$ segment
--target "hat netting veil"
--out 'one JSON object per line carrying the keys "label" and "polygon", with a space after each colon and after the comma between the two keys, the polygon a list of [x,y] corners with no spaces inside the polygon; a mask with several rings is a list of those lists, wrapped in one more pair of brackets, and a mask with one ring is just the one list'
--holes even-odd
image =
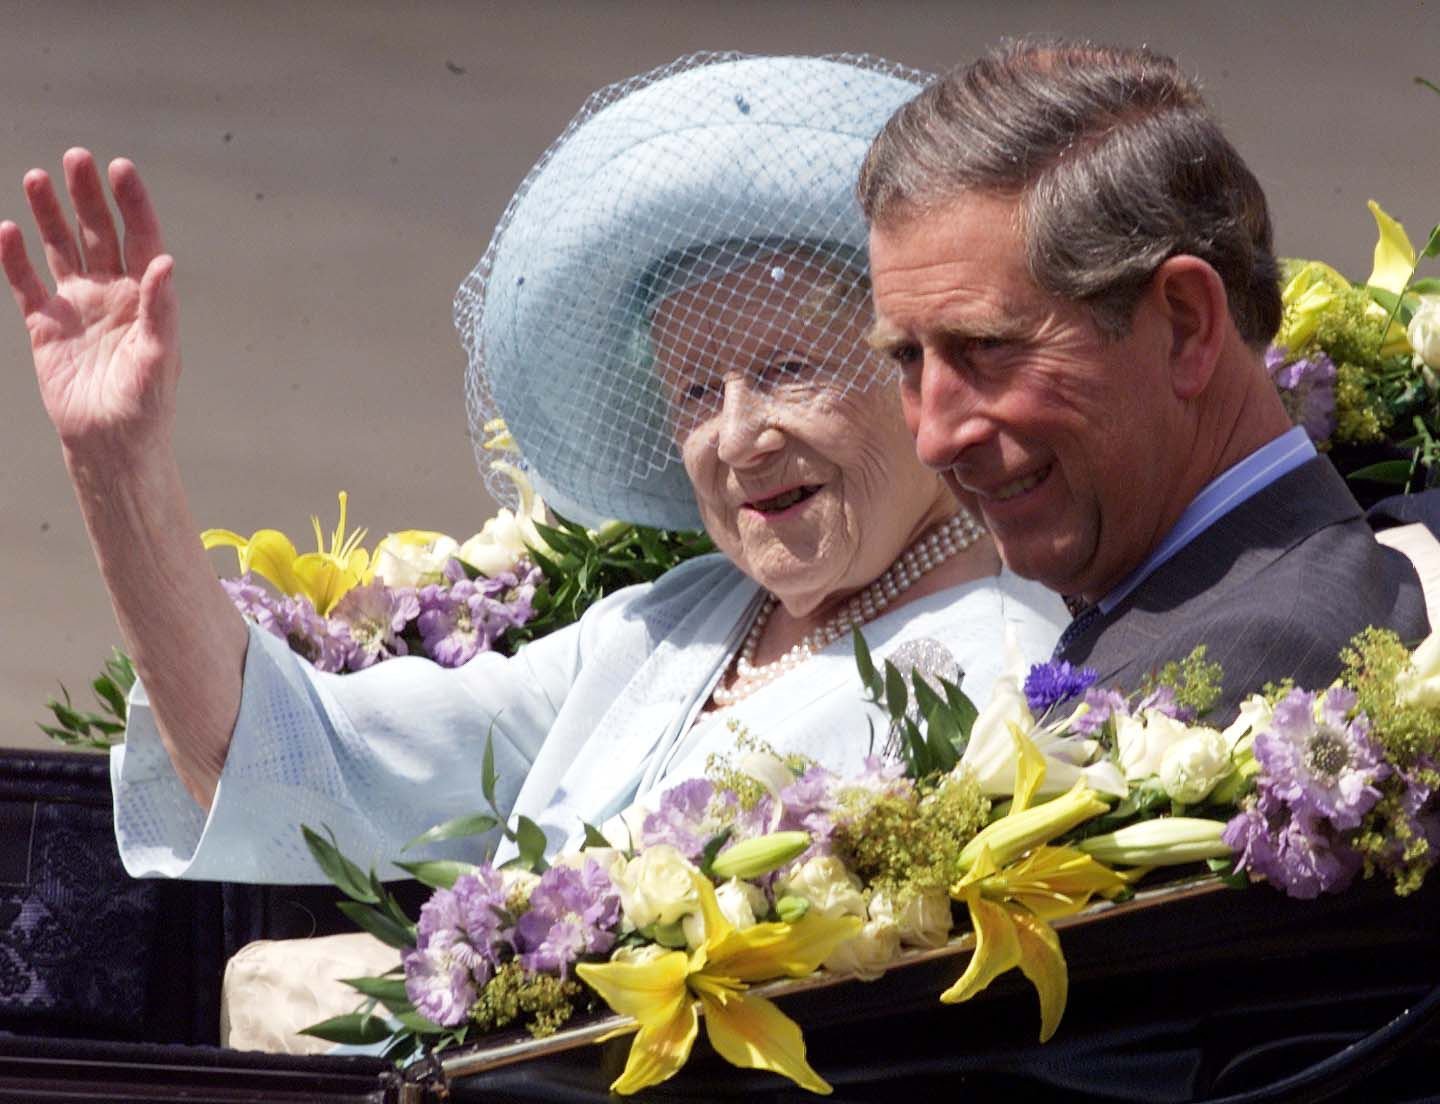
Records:
{"label": "hat netting veil", "polygon": [[[713,309],[744,317],[746,312],[865,312],[866,228],[854,194],[859,165],[883,122],[930,79],[929,74],[863,55],[756,57],[730,53],[694,55],[596,92],[525,178],[508,205],[482,258],[457,291],[453,316],[468,358],[466,392],[472,438],[491,493],[508,499],[507,481],[491,472],[484,425],[502,417],[541,493],[562,514],[581,520],[609,517],[669,528],[698,528],[699,515],[675,439],[686,428],[656,370],[650,325],[658,303],[681,289],[716,288]],[[819,348],[827,387],[842,391],[876,382],[876,357],[833,357]],[[737,282],[724,276],[757,264],[765,279]]]}

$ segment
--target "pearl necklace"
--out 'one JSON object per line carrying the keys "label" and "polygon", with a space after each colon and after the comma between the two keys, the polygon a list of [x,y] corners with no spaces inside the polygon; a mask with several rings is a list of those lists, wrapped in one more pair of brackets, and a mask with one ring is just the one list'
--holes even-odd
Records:
{"label": "pearl necklace", "polygon": [[776,660],[756,667],[752,660],[778,600],[773,594],[767,594],[737,653],[735,664],[736,679],[733,687],[717,686],[712,695],[716,705],[722,708],[735,704],[809,659],[854,628],[874,620],[902,594],[927,573],[975,543],[985,533],[971,515],[963,509],[907,549],[885,572],[848,600],[839,612],[808,634]]}

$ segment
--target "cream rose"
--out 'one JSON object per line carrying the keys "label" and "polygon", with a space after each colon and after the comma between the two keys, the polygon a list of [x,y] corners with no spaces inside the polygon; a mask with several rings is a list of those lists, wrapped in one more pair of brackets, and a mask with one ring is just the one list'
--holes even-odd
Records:
{"label": "cream rose", "polygon": [[1126,780],[1131,782],[1157,775],[1165,753],[1173,746],[1189,736],[1191,730],[1183,723],[1153,709],[1147,709],[1141,714],[1115,718],[1116,740],[1119,762]]}
{"label": "cream rose", "polygon": [[448,561],[459,553],[460,547],[454,539],[442,533],[419,530],[406,530],[387,535],[376,547],[371,563],[374,577],[389,587],[418,587],[442,582],[442,573]]}
{"label": "cream rose", "polygon": [[1431,369],[1440,371],[1440,295],[1425,295],[1420,297],[1420,303],[1413,315],[1407,331],[1407,336],[1416,358]]}
{"label": "cream rose", "polygon": [[882,975],[887,967],[898,955],[901,943],[899,927],[891,919],[874,919],[867,922],[856,936],[839,945],[822,963],[825,968],[834,972],[853,976],[861,980],[872,980]]}
{"label": "cream rose", "polygon": [[736,930],[743,930],[755,925],[758,917],[768,912],[768,901],[763,891],[751,883],[733,877],[716,887],[716,898],[721,913]]}
{"label": "cream rose", "polygon": [[673,846],[661,844],[646,849],[621,867],[618,863],[611,875],[620,896],[623,914],[634,927],[642,929],[655,924],[669,925],[681,921],[687,914],[698,912],[700,905],[698,892],[693,880],[696,870]]}
{"label": "cream rose", "polygon": [[1161,786],[1172,800],[1185,804],[1194,804],[1204,799],[1232,769],[1230,747],[1222,733],[1213,729],[1196,727],[1188,736],[1171,746],[1163,755],[1157,773]]}
{"label": "cream rose", "polygon": [[873,919],[894,921],[901,941],[904,945],[932,948],[944,945],[949,936],[952,920],[950,898],[944,891],[936,889],[910,894],[903,908],[897,911],[889,896],[883,892],[875,894],[870,903],[869,916]]}
{"label": "cream rose", "polygon": [[855,916],[864,918],[868,912],[860,881],[835,856],[816,856],[809,859],[784,879],[778,894],[803,898],[820,914],[828,917]]}

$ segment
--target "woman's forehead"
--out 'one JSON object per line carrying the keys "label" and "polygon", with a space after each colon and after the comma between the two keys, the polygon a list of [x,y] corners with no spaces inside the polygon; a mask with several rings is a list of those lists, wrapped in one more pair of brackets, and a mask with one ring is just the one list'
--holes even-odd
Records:
{"label": "woman's forehead", "polygon": [[706,353],[713,356],[728,351],[758,350],[783,343],[834,346],[860,335],[868,318],[868,297],[864,277],[851,269],[805,257],[779,253],[755,259],[716,277],[680,288],[658,301],[651,314],[652,341],[657,360],[690,362]]}

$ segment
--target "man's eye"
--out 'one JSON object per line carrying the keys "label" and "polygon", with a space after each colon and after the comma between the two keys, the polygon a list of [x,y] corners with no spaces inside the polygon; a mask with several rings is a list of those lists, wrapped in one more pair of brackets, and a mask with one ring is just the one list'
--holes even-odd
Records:
{"label": "man's eye", "polygon": [[921,355],[920,347],[913,343],[903,343],[891,347],[887,352],[887,356],[895,363],[903,367],[918,363]]}

